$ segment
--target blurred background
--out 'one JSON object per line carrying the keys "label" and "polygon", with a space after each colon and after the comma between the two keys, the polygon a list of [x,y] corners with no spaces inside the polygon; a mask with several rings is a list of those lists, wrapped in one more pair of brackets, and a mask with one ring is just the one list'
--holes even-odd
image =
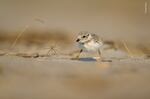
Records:
{"label": "blurred background", "polygon": [[[18,33],[23,32],[30,32],[27,34],[36,34],[40,33],[43,35],[49,33],[57,34],[61,33],[65,34],[62,40],[66,40],[65,37],[69,35],[72,41],[74,40],[78,32],[83,31],[87,31],[91,32],[96,33],[104,39],[109,40],[113,40],[117,41],[122,40],[139,45],[139,44],[146,45],[150,45],[150,27],[149,29],[150,23],[150,15],[149,4],[150,0],[0,0],[0,29],[1,39],[8,41],[12,39],[5,39],[6,34],[11,35],[15,34],[15,38]],[[43,36],[50,40],[51,35],[49,36]],[[34,38],[31,35],[25,38]],[[40,35],[37,39],[40,39]],[[61,38],[55,38],[56,40]]]}
{"label": "blurred background", "polygon": [[[147,11],[145,14],[145,2],[149,3],[149,0],[0,0],[0,29],[4,31],[20,31],[25,28],[26,24],[31,26],[31,28],[42,29],[59,29],[67,31],[71,33],[77,33],[80,31],[86,31],[95,32],[102,36],[106,38],[111,38],[122,39],[120,38],[131,40],[138,40],[144,42],[149,42],[150,30],[149,25],[150,27],[150,15],[149,17],[150,10],[147,9]],[[36,19],[42,19],[43,24],[37,23],[39,22],[33,21]]]}

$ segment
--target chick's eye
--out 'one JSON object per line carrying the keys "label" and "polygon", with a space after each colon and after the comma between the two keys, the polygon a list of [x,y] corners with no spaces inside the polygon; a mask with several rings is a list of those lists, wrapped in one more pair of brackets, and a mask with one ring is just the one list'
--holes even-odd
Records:
{"label": "chick's eye", "polygon": [[85,36],[81,37],[83,38],[87,37]]}

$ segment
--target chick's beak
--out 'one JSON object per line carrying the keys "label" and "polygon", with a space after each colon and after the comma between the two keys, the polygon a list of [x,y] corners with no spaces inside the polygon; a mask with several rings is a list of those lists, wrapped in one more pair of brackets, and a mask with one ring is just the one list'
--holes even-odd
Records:
{"label": "chick's beak", "polygon": [[76,42],[79,42],[80,40],[81,39],[77,39]]}

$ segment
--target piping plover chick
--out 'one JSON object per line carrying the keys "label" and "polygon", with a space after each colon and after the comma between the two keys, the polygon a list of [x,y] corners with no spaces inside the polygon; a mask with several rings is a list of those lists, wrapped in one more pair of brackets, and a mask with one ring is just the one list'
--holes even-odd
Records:
{"label": "piping plover chick", "polygon": [[77,37],[76,43],[77,42],[80,49],[80,51],[78,55],[77,54],[76,59],[79,59],[80,55],[83,51],[92,52],[98,52],[99,56],[99,60],[101,57],[101,53],[100,48],[102,47],[103,43],[102,41],[96,34],[87,32],[80,32]]}

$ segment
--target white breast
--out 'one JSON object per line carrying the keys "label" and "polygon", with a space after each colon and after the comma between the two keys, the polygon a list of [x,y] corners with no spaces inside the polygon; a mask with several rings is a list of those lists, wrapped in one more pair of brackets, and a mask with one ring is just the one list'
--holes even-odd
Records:
{"label": "white breast", "polygon": [[104,44],[97,42],[91,41],[82,45],[80,43],[79,47],[84,50],[89,51],[96,51]]}

